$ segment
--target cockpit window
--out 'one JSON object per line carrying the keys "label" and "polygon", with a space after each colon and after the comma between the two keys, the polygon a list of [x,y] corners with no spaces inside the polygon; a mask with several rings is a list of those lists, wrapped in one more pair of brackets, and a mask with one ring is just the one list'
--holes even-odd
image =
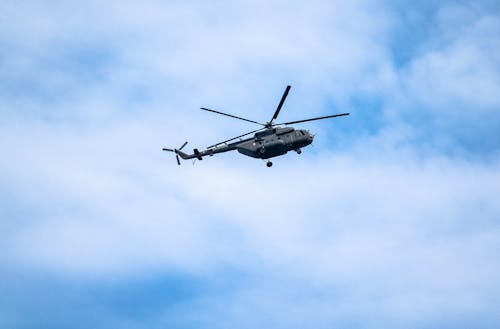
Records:
{"label": "cockpit window", "polygon": [[305,135],[303,131],[302,130],[300,131],[302,135]]}

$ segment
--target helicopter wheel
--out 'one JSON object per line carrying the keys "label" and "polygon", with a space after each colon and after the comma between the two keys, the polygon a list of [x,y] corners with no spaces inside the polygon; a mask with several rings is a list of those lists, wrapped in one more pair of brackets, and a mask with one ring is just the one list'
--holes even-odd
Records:
{"label": "helicopter wheel", "polygon": [[267,167],[270,167],[274,164],[270,161],[266,163]]}

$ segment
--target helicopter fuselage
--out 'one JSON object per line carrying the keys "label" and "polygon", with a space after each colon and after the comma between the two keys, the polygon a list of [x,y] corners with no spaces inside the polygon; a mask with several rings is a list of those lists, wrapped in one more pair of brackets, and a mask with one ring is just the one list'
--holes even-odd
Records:
{"label": "helicopter fuselage", "polygon": [[262,132],[256,133],[254,137],[246,141],[242,141],[236,145],[236,150],[240,153],[255,158],[267,159],[285,154],[289,151],[294,150],[298,151],[301,148],[311,144],[313,140],[313,136],[306,130],[296,130],[293,128],[278,128],[280,127],[266,130]]}
{"label": "helicopter fuselage", "polygon": [[244,139],[231,143],[218,145],[200,152],[196,148],[193,154],[186,154],[179,150],[175,152],[184,159],[192,159],[196,158],[201,160],[204,156],[211,156],[215,154],[236,150],[242,154],[254,158],[267,159],[285,154],[289,151],[295,150],[299,153],[301,148],[307,146],[312,143],[314,136],[310,134],[307,130],[297,130],[291,127],[282,128],[278,127],[274,127],[257,133],[251,138]]}

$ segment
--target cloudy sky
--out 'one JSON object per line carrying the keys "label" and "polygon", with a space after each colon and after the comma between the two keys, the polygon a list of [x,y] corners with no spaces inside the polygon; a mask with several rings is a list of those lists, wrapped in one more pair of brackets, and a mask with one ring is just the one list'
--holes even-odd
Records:
{"label": "cloudy sky", "polygon": [[[499,328],[500,318],[500,6],[497,1],[215,1],[2,1],[0,10],[0,328]],[[198,110],[203,105],[262,122],[270,119],[287,84],[293,86],[280,116],[281,122],[350,111],[351,116],[299,125],[316,134],[315,142],[300,155],[293,152],[275,159],[273,167],[233,152],[178,167],[172,154],[161,152],[161,147],[178,147],[188,139],[188,148],[205,146],[257,128],[251,124]]]}

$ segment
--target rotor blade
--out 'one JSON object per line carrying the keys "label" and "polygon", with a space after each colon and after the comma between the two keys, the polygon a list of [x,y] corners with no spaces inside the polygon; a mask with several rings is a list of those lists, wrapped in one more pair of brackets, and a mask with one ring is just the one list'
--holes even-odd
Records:
{"label": "rotor blade", "polygon": [[166,148],[161,149],[164,151],[174,152],[174,150],[172,149]]}
{"label": "rotor blade", "polygon": [[217,111],[202,107],[200,109],[211,112],[223,115],[234,118],[249,122],[264,126],[265,126],[264,124],[251,120],[240,117]]}
{"label": "rotor blade", "polygon": [[270,122],[274,121],[277,117],[281,109],[286,98],[291,87],[292,86],[288,85],[287,86],[284,93],[276,110]]}
{"label": "rotor blade", "polygon": [[187,141],[177,150],[181,150],[189,143]]}
{"label": "rotor blade", "polygon": [[311,121],[324,119],[336,117],[349,115],[349,113],[341,113],[343,114],[338,114],[326,116],[314,118],[302,120],[300,120],[288,122],[276,124],[277,125],[288,125],[298,123],[306,122]]}
{"label": "rotor blade", "polygon": [[177,156],[176,154],[176,158],[178,165],[181,165],[179,158],[178,154]]}
{"label": "rotor blade", "polygon": [[262,130],[267,129],[265,128],[262,128],[255,130],[238,136],[218,143],[207,147],[207,149],[213,148],[214,147],[228,142],[251,134],[259,131]]}

